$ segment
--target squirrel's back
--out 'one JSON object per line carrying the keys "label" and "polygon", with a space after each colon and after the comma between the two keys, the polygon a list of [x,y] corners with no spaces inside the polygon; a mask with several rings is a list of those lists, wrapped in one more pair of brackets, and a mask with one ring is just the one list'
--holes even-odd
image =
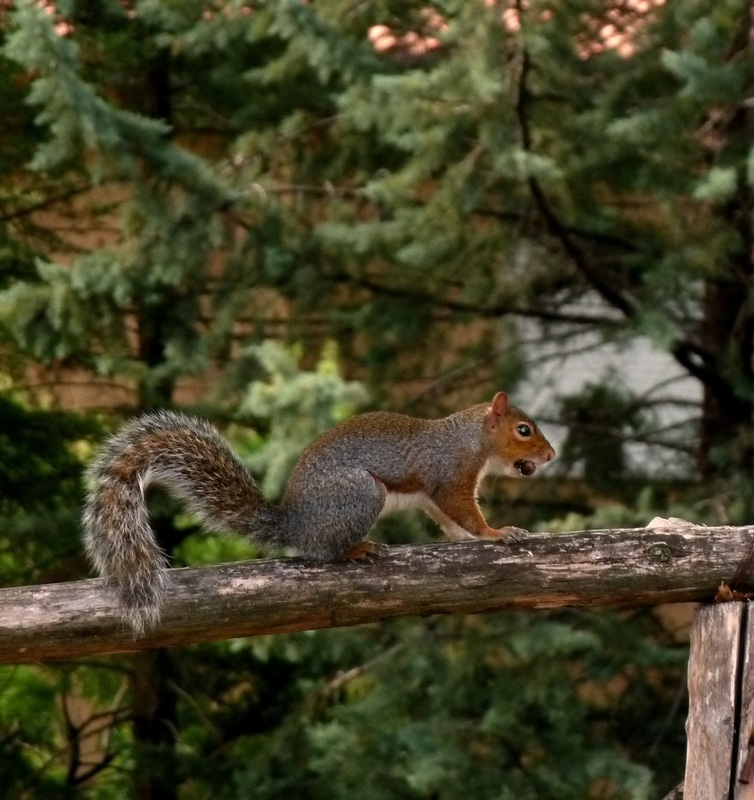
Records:
{"label": "squirrel's back", "polygon": [[487,407],[480,404],[440,419],[424,419],[388,411],[367,412],[345,420],[323,434],[302,453],[289,479],[286,496],[294,498],[311,491],[323,470],[357,468],[366,470],[390,489],[402,485],[425,489],[427,480],[435,484],[447,482],[461,469],[478,469],[481,465],[481,451],[482,427]]}

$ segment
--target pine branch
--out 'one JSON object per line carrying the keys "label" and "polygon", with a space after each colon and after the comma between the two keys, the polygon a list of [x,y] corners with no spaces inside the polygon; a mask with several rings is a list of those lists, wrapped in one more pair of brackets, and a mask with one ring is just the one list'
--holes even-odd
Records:
{"label": "pine branch", "polygon": [[[570,235],[589,241],[630,252],[636,252],[638,248],[634,242],[618,235],[595,231],[564,224],[563,228]],[[495,218],[500,220],[521,223],[525,217],[523,213],[493,208],[488,206],[475,208],[473,213],[478,216]]]}
{"label": "pine branch", "polygon": [[487,304],[466,302],[450,299],[444,295],[439,296],[427,291],[390,285],[365,276],[355,276],[341,270],[336,272],[329,272],[326,277],[334,283],[346,283],[357,288],[365,289],[373,294],[405,300],[456,313],[471,314],[478,318],[495,319],[510,315],[518,316],[546,321],[590,326],[599,325],[615,327],[620,326],[620,320],[595,314],[582,314],[549,310],[541,308],[529,307],[507,302]]}
{"label": "pine branch", "polygon": [[[11,211],[0,213],[0,223],[5,223],[25,217],[46,209],[59,203],[70,200],[75,197],[91,190],[91,185],[88,183],[71,187],[59,192],[48,196],[36,202],[20,207],[15,208]],[[0,205],[10,205],[7,202]]]}
{"label": "pine branch", "polygon": [[714,369],[714,360],[713,355],[698,345],[688,340],[683,340],[676,343],[670,351],[677,362],[692,376],[711,389],[717,394],[728,395],[732,393],[731,385]]}
{"label": "pine branch", "polygon": [[[533,198],[550,232],[561,244],[566,254],[577,269],[606,302],[620,311],[629,319],[636,314],[636,307],[622,292],[603,277],[599,270],[595,268],[571,234],[567,226],[560,220],[539,181],[535,176],[529,175],[528,184]],[[531,60],[527,49],[522,45],[518,89],[515,108],[520,130],[522,148],[527,152],[533,152],[531,131],[528,114],[528,106],[530,97],[527,80],[531,67]]]}

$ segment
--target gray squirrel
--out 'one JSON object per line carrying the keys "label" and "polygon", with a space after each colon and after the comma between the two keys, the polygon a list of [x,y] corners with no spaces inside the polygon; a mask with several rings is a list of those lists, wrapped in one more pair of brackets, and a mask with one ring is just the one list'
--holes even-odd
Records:
{"label": "gray squirrel", "polygon": [[206,422],[168,410],[139,416],[105,442],[88,472],[92,487],[83,514],[85,548],[95,568],[116,590],[123,617],[138,636],[159,622],[161,606],[168,589],[168,563],[150,526],[144,492],[150,484],[160,483],[185,502],[208,530],[233,531],[269,547],[291,547],[313,562],[379,557],[385,548],[365,539],[381,512],[419,506],[435,520],[450,539],[483,538],[515,540],[522,531],[513,527],[491,528],[484,518],[475,499],[478,486],[485,474],[530,475],[555,456],[555,451],[533,421],[498,392],[489,404],[476,405],[441,419],[426,420],[390,412],[369,412],[345,420],[315,440],[299,457],[279,506],[267,500],[245,467],[216,429]]}

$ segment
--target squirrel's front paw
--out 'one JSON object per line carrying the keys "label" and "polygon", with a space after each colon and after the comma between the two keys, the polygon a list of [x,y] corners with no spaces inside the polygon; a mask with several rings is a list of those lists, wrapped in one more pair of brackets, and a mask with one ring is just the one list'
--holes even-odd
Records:
{"label": "squirrel's front paw", "polygon": [[513,526],[507,526],[497,529],[489,527],[482,534],[482,538],[488,538],[497,540],[502,542],[509,543],[519,542],[527,536],[529,532],[527,530]]}

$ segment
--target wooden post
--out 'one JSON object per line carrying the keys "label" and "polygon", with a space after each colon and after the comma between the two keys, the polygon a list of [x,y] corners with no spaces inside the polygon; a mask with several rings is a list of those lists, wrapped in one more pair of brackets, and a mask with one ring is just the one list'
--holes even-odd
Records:
{"label": "wooden post", "polygon": [[749,602],[730,602],[700,607],[696,614],[691,633],[691,645],[688,677],[689,695],[689,713],[687,723],[687,755],[683,800],[754,800],[754,648],[754,610]]}

